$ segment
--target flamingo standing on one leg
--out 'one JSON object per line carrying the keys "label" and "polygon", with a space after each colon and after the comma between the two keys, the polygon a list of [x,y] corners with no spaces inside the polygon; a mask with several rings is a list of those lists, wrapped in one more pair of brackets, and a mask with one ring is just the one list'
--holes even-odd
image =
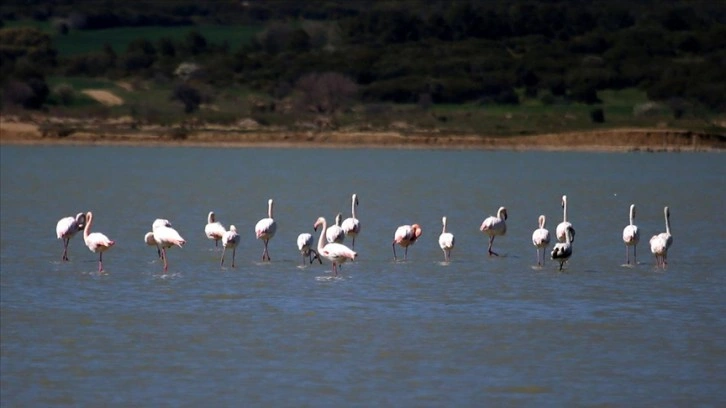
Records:
{"label": "flamingo standing on one leg", "polygon": [[626,264],[630,264],[630,257],[629,259],[630,251],[629,249],[631,245],[633,248],[633,265],[637,264],[636,251],[637,247],[640,237],[640,233],[638,227],[634,224],[635,212],[635,204],[631,204],[630,208],[629,217],[629,224],[624,228],[622,237],[625,244],[626,250]]}
{"label": "flamingo standing on one leg", "polygon": [[153,225],[153,232],[154,238],[157,244],[161,249],[162,254],[162,258],[164,261],[164,272],[168,272],[168,258],[166,252],[167,249],[175,245],[181,248],[186,242],[175,229],[171,227],[167,220],[157,219]]}
{"label": "flamingo standing on one leg", "polygon": [[400,246],[405,248],[404,260],[407,260],[407,251],[409,246],[414,244],[418,238],[422,235],[422,231],[421,227],[417,224],[413,224],[411,225],[403,225],[398,227],[394,234],[394,237],[392,245],[394,257],[394,261],[396,261],[397,257],[395,249],[396,244],[400,245]]}
{"label": "flamingo standing on one leg", "polygon": [[144,237],[145,243],[150,246],[155,246],[157,249],[157,253],[160,259],[163,259],[161,248],[160,248],[155,239],[153,231],[157,226],[166,226],[171,227],[171,223],[166,219],[156,219],[152,224],[152,232],[147,232]]}
{"label": "flamingo standing on one leg", "polygon": [[650,239],[651,252],[655,255],[657,267],[665,268],[667,265],[667,254],[669,249],[672,244],[673,240],[670,228],[670,216],[669,207],[665,206],[664,209],[665,222],[666,232],[655,235]]}
{"label": "flamingo standing on one leg", "polygon": [[263,262],[264,260],[271,261],[268,250],[268,243],[270,239],[274,237],[277,226],[275,221],[273,218],[273,199],[268,199],[268,217],[260,220],[255,227],[256,238],[262,240],[264,244],[264,249],[262,257]]}
{"label": "flamingo standing on one leg", "polygon": [[345,233],[341,226],[342,214],[338,213],[335,218],[335,224],[327,228],[326,233],[326,239],[329,244],[334,242],[338,243],[342,243],[345,237]]}
{"label": "flamingo standing on one leg", "polygon": [[440,247],[444,253],[444,259],[447,263],[450,259],[451,250],[454,248],[455,243],[455,239],[453,234],[446,231],[447,225],[447,218],[445,215],[442,219],[442,233],[440,234],[438,242]]}
{"label": "flamingo standing on one leg", "polygon": [[208,215],[208,222],[205,227],[205,233],[206,237],[215,241],[215,247],[217,247],[219,242],[222,238],[223,235],[227,232],[224,226],[220,222],[216,221],[216,216],[214,212],[210,211]]}
{"label": "flamingo standing on one leg", "polygon": [[317,249],[317,253],[327,259],[332,263],[335,276],[338,276],[338,265],[341,265],[349,260],[355,260],[357,253],[343,244],[337,243],[328,243],[324,246],[324,238],[327,228],[327,224],[324,217],[319,217],[314,225],[314,230],[317,231],[318,226],[322,225],[322,228],[318,242]]}
{"label": "flamingo standing on one leg", "polygon": [[565,229],[565,242],[560,242],[556,243],[552,251],[551,255],[552,259],[557,261],[560,263],[559,270],[561,271],[563,268],[563,264],[571,257],[573,248],[572,243],[572,234],[573,230],[570,228]]}
{"label": "flamingo standing on one leg", "polygon": [[63,240],[64,249],[62,257],[62,261],[69,261],[68,254],[68,246],[71,238],[79,231],[84,230],[86,219],[86,214],[82,213],[78,213],[75,217],[70,216],[62,218],[57,222],[56,229],[57,238]]}
{"label": "flamingo standing on one leg", "polygon": [[84,230],[84,241],[89,250],[95,253],[99,253],[99,272],[103,272],[102,255],[103,253],[114,245],[116,241],[110,240],[105,234],[98,232],[90,232],[92,224],[93,215],[90,211],[86,213],[86,222]]}
{"label": "flamingo standing on one leg", "polygon": [[574,243],[575,232],[574,228],[571,223],[567,221],[567,196],[563,194],[562,198],[561,205],[563,209],[563,220],[556,228],[556,236],[559,242],[565,242],[566,238],[565,231],[570,228],[571,238]]}
{"label": "flamingo standing on one leg", "polygon": [[357,194],[352,194],[352,208],[351,210],[352,216],[344,220],[341,226],[346,236],[350,236],[352,239],[351,247],[354,248],[356,236],[359,234],[361,229],[359,220],[356,217],[356,208],[359,204]]}
{"label": "flamingo standing on one leg", "polygon": [[493,241],[496,236],[502,236],[506,234],[506,224],[505,222],[508,217],[507,211],[505,207],[500,207],[497,212],[497,216],[490,216],[486,218],[480,226],[480,230],[489,236],[489,241],[488,252],[490,256],[497,256],[499,255],[492,250]]}
{"label": "flamingo standing on one leg", "polygon": [[232,248],[233,252],[232,257],[232,267],[235,267],[235,260],[236,248],[240,241],[240,237],[235,226],[230,224],[230,229],[223,234],[222,238],[223,252],[221,258],[220,266],[223,266],[224,262],[225,254],[227,248]]}
{"label": "flamingo standing on one leg", "polygon": [[314,241],[312,234],[308,233],[300,233],[297,239],[297,246],[302,256],[302,265],[306,264],[305,263],[305,258],[308,257],[308,259],[311,264],[317,258],[322,265],[322,261],[316,250],[312,248]]}
{"label": "flamingo standing on one leg", "polygon": [[550,233],[545,227],[546,218],[545,215],[540,215],[538,219],[538,228],[533,232],[532,237],[532,244],[536,247],[537,255],[537,262],[538,266],[543,266],[545,262],[545,253],[546,249],[550,242]]}

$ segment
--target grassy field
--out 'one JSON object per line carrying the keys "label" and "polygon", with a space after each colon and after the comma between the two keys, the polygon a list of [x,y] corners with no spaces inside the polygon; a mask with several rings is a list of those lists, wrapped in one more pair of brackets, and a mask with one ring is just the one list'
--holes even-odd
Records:
{"label": "grassy field", "polygon": [[[599,93],[602,105],[587,105],[576,103],[545,104],[538,99],[523,99],[519,105],[484,105],[480,104],[436,105],[424,109],[414,104],[377,104],[373,106],[358,105],[346,112],[335,115],[332,123],[335,128],[358,130],[396,130],[404,133],[433,132],[457,134],[507,135],[525,135],[583,130],[634,127],[689,129],[700,131],[724,133],[725,129],[715,124],[724,120],[715,116],[689,114],[677,119],[666,108],[646,115],[634,115],[634,108],[647,102],[646,94],[635,89]],[[52,108],[52,114],[73,117],[108,117],[131,116],[145,123],[172,125],[191,120],[204,123],[231,124],[249,117],[264,125],[311,130],[319,115],[303,112],[263,111],[255,108],[255,101],[265,100],[265,96],[257,94],[241,87],[230,87],[223,90],[201,88],[212,100],[194,114],[184,114],[181,104],[170,99],[171,85],[152,81],[129,83],[98,79],[53,77],[48,80],[51,90],[63,85],[72,87],[77,97],[67,106],[57,105]],[[124,104],[116,106],[105,106],[81,93],[88,89],[105,90],[122,99]],[[594,123],[591,114],[596,108],[604,111],[604,123]]]}
{"label": "grassy field", "polygon": [[70,30],[67,35],[60,35],[50,22],[40,22],[29,20],[11,21],[6,23],[6,27],[34,27],[51,35],[61,57],[99,51],[108,43],[117,53],[123,52],[129,43],[142,37],[148,39],[153,43],[165,36],[175,41],[182,40],[191,31],[197,31],[206,38],[208,43],[221,45],[226,41],[232,51],[247,43],[261,30],[261,26],[243,26],[209,25],[173,27],[128,27],[98,30]]}

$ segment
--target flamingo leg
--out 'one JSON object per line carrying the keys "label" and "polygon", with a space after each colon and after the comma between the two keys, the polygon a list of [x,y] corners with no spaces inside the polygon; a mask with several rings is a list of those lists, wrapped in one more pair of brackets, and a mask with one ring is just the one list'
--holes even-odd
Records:
{"label": "flamingo leg", "polygon": [[407,254],[408,246],[406,246],[405,249],[404,260],[407,260]]}
{"label": "flamingo leg", "polygon": [[64,237],[63,240],[64,246],[64,250],[62,258],[63,261],[68,261],[69,259],[67,254],[67,250],[70,238],[68,238]]}
{"label": "flamingo leg", "polygon": [[492,251],[493,241],[494,241],[494,237],[493,234],[490,238],[488,250],[489,255],[492,256],[498,256],[498,254],[496,252]]}
{"label": "flamingo leg", "polygon": [[165,273],[166,273],[168,269],[168,265],[166,253],[166,248],[162,249],[162,253],[164,262],[164,267],[163,269]]}
{"label": "flamingo leg", "polygon": [[232,266],[234,269],[235,265],[236,248],[236,246],[234,249],[233,247],[233,253]]}
{"label": "flamingo leg", "polygon": [[103,271],[102,256],[103,252],[99,252],[99,273]]}
{"label": "flamingo leg", "polygon": [[395,248],[396,242],[394,241],[392,245],[393,253],[394,257],[394,261],[398,260],[397,259]]}
{"label": "flamingo leg", "polygon": [[629,257],[629,251],[630,253],[628,245],[626,243],[625,249],[626,247],[626,264],[630,264]]}
{"label": "flamingo leg", "polygon": [[268,240],[264,240],[264,249],[263,253],[262,258],[263,261],[268,260],[266,261],[271,261],[268,250]]}
{"label": "flamingo leg", "polygon": [[637,265],[637,260],[636,255],[637,245],[634,245],[633,248],[633,265]]}
{"label": "flamingo leg", "polygon": [[224,262],[225,252],[226,252],[226,248],[224,248],[223,251],[220,262],[220,266],[223,266]]}
{"label": "flamingo leg", "polygon": [[354,249],[355,245],[355,235],[352,240],[352,249]]}

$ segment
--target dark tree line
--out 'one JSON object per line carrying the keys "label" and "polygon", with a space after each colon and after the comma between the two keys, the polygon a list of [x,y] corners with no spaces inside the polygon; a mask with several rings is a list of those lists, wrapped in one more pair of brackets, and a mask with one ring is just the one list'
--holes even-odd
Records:
{"label": "dark tree line", "polygon": [[640,87],[654,100],[680,99],[715,109],[725,109],[726,83],[721,78],[726,70],[726,9],[711,1],[514,1],[354,1],[196,2],[181,0],[113,3],[119,7],[82,10],[75,0],[36,2],[34,7],[14,7],[12,0],[0,8],[0,17],[9,19],[33,12],[46,19],[72,9],[65,17],[78,23],[78,30],[140,25],[186,25],[194,21],[252,23],[265,26],[251,43],[242,44],[212,44],[190,25],[187,36],[180,41],[167,38],[137,39],[121,51],[108,46],[89,54],[59,59],[51,38],[33,29],[0,29],[0,71],[4,82],[38,80],[49,74],[114,77],[172,77],[179,64],[192,61],[203,68],[197,79],[218,87],[235,83],[280,97],[319,74],[336,73],[353,82],[359,99],[368,102],[386,101],[408,103],[426,100],[435,103],[519,103],[519,89],[528,97],[539,98],[550,103],[569,102],[598,103],[598,90]]}

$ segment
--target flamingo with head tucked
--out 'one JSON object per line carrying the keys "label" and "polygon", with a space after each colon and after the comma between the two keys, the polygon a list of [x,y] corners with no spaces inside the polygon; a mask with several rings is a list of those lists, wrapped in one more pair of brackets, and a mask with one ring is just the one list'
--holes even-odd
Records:
{"label": "flamingo with head tucked", "polygon": [[297,246],[302,256],[302,265],[306,264],[305,263],[306,256],[311,264],[317,258],[321,265],[322,261],[319,256],[317,252],[313,247],[314,241],[312,234],[308,233],[300,233],[297,239]]}
{"label": "flamingo with head tucked", "polygon": [[223,252],[221,257],[220,266],[223,266],[225,257],[225,253],[227,248],[231,248],[233,250],[232,259],[232,267],[235,267],[235,259],[236,249],[241,239],[234,225],[230,225],[230,229],[223,234],[222,238]]}
{"label": "flamingo with head tucked", "polygon": [[650,238],[651,251],[656,259],[656,266],[664,269],[667,265],[667,256],[669,248],[672,244],[673,240],[670,228],[670,216],[669,207],[664,207],[665,224],[666,232],[661,233]]}
{"label": "flamingo with head tucked", "polygon": [[571,223],[567,221],[567,195],[562,195],[561,205],[563,209],[563,220],[556,228],[556,236],[559,242],[566,242],[566,237],[565,232],[568,228],[570,230],[571,238],[572,242],[574,242],[575,232],[574,228]]}
{"label": "flamingo with head tucked", "polygon": [[334,243],[332,242],[342,243],[345,237],[345,233],[341,226],[342,214],[338,213],[335,218],[335,224],[328,227],[326,231],[326,239],[328,243]]}
{"label": "flamingo with head tucked", "polygon": [[161,260],[162,259],[162,255],[161,248],[157,245],[153,232],[147,232],[144,237],[144,240],[147,245],[156,247],[158,256]]}
{"label": "flamingo with head tucked", "polygon": [[537,262],[538,266],[543,266],[545,262],[545,253],[546,249],[550,242],[550,233],[545,227],[546,218],[545,215],[540,215],[538,219],[538,228],[533,232],[532,237],[532,243],[536,248],[537,254]]}
{"label": "flamingo with head tucked", "polygon": [[327,228],[327,224],[324,217],[319,217],[314,224],[314,230],[317,231],[318,226],[322,226],[322,228],[318,242],[317,249],[317,253],[327,259],[332,263],[335,276],[338,276],[338,265],[341,265],[349,260],[355,260],[357,253],[343,244],[337,243],[328,243],[324,245],[324,236]]}
{"label": "flamingo with head tucked", "polygon": [[262,219],[256,224],[255,229],[256,238],[262,240],[264,244],[264,249],[262,257],[263,262],[264,260],[271,261],[269,254],[268,247],[269,240],[273,238],[275,234],[277,226],[275,221],[273,218],[273,199],[268,199],[268,217]]}
{"label": "flamingo with head tucked", "polygon": [[99,253],[99,272],[103,272],[102,254],[109,249],[115,244],[115,241],[111,240],[105,235],[99,232],[90,232],[92,224],[93,216],[92,212],[86,212],[86,222],[84,230],[84,241],[89,250],[95,253]]}
{"label": "flamingo with head tucked", "polygon": [[444,258],[445,262],[449,262],[451,252],[454,247],[455,243],[455,238],[453,234],[447,231],[447,218],[445,215],[442,219],[442,233],[440,234],[438,242],[440,247],[444,253]]}
{"label": "flamingo with head tucked", "polygon": [[164,272],[168,272],[168,258],[166,252],[167,249],[175,246],[182,247],[186,242],[181,236],[171,225],[167,220],[161,219],[157,219],[153,224],[153,235],[158,247],[161,248],[161,256],[164,262]]}
{"label": "flamingo with head tucked", "polygon": [[398,243],[398,245],[405,248],[404,260],[407,260],[407,253],[408,247],[414,244],[418,238],[422,235],[422,231],[421,227],[417,224],[410,225],[402,225],[397,228],[394,234],[394,237],[392,245],[394,258],[394,262],[398,259],[396,254],[395,247]]}
{"label": "flamingo with head tucked", "polygon": [[635,212],[635,204],[631,204],[630,208],[629,217],[629,224],[624,228],[622,236],[626,249],[626,264],[630,264],[630,251],[629,249],[632,245],[633,249],[633,264],[637,264],[636,251],[637,247],[640,237],[640,233],[638,227],[634,224]]}
{"label": "flamingo with head tucked", "polygon": [[84,230],[86,219],[86,214],[82,213],[78,213],[75,217],[70,216],[62,218],[57,222],[56,229],[57,238],[63,240],[64,250],[62,256],[62,261],[69,261],[68,254],[68,246],[71,238],[78,232]]}
{"label": "flamingo with head tucked", "polygon": [[224,226],[220,222],[216,221],[216,214],[212,210],[208,214],[208,222],[205,227],[205,233],[206,237],[215,241],[215,247],[218,246],[219,241],[222,239],[223,235],[227,232]]}
{"label": "flamingo with head tucked", "polygon": [[351,247],[354,248],[356,236],[359,234],[361,229],[359,220],[356,217],[356,208],[359,204],[357,194],[353,194],[352,197],[351,212],[352,216],[344,220],[341,226],[346,236],[350,236],[352,239]]}
{"label": "flamingo with head tucked", "polygon": [[507,228],[505,220],[509,217],[505,207],[500,207],[497,212],[497,216],[490,216],[485,219],[480,226],[480,230],[489,236],[489,241],[488,252],[490,256],[498,256],[498,254],[492,250],[493,241],[496,236],[505,236]]}

